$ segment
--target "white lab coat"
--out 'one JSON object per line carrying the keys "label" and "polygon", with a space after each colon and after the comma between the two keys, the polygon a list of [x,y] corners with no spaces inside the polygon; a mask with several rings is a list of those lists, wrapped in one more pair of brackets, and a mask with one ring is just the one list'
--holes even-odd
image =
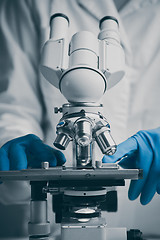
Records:
{"label": "white lab coat", "polygon": [[[159,94],[160,86],[159,76],[160,50],[160,33],[158,24],[160,21],[160,1],[156,0],[132,0],[121,9],[120,14],[120,18],[116,11],[111,8],[112,0],[49,0],[3,1],[1,0],[0,5],[1,26],[0,31],[0,124],[0,145],[13,138],[30,133],[36,134],[46,142],[51,145],[55,137],[55,126],[59,120],[60,115],[53,115],[53,107],[60,106],[66,101],[59,91],[52,86],[40,76],[38,68],[40,56],[40,50],[49,33],[49,21],[50,15],[56,12],[63,12],[70,17],[70,37],[76,32],[82,30],[88,30],[98,35],[98,20],[112,11],[119,18],[122,43],[126,53],[126,75],[122,81],[106,93],[102,100],[104,107],[104,114],[110,123],[113,136],[118,144],[141,129],[150,129],[160,126],[160,98]],[[29,216],[29,187],[28,183],[13,183],[9,184],[4,183],[0,185],[0,237],[5,236],[18,236],[27,234],[27,223]],[[109,226],[121,226],[131,228],[138,228],[146,234],[154,234],[160,236],[160,230],[159,226],[160,218],[160,198],[157,194],[149,205],[145,206],[141,206],[138,200],[132,202],[127,199],[127,188],[119,187],[119,208],[118,213],[110,214],[105,214]],[[68,162],[70,158],[66,151]]]}

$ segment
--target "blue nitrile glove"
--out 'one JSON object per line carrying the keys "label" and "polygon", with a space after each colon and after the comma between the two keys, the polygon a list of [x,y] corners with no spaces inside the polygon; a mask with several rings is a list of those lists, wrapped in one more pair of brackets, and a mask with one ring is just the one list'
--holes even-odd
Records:
{"label": "blue nitrile glove", "polygon": [[0,152],[0,171],[17,170],[25,169],[28,167],[37,168],[41,167],[41,162],[45,162],[45,161],[49,162],[49,167],[54,167],[58,165],[62,165],[66,161],[65,157],[62,152],[59,151],[54,149],[49,146],[44,144],[38,137],[32,134],[30,134],[25,136],[14,139],[10,141],[9,141],[1,147]]}
{"label": "blue nitrile glove", "polygon": [[112,163],[120,160],[119,165],[125,168],[130,168],[128,169],[136,168],[143,169],[143,179],[136,180],[132,180],[130,186],[128,194],[130,200],[134,200],[141,194],[140,200],[141,204],[145,205],[149,203],[153,197],[156,191],[160,195],[160,128],[146,131],[139,131],[139,132],[122,143],[118,145],[116,153],[112,156],[103,156],[102,162],[106,163],[107,162]]}

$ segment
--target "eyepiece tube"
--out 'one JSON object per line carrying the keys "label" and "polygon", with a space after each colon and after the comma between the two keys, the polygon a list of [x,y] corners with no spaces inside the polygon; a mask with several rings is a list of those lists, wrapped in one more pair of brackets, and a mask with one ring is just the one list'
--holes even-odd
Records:
{"label": "eyepiece tube", "polygon": [[53,40],[61,39],[66,37],[68,31],[69,21],[68,17],[65,15],[61,13],[57,13],[53,15],[52,15],[50,19],[50,38],[55,39]]}
{"label": "eyepiece tube", "polygon": [[106,16],[102,18],[99,23],[99,27],[101,30],[107,27],[105,26],[107,23],[106,19],[107,20],[111,20],[116,22],[119,27],[119,22],[118,21],[115,17],[111,16]]}
{"label": "eyepiece tube", "polygon": [[119,25],[118,20],[114,17],[110,16],[106,16],[102,18],[99,23],[100,32],[98,36],[99,40],[104,40],[104,39],[113,43],[120,43],[119,29]]}

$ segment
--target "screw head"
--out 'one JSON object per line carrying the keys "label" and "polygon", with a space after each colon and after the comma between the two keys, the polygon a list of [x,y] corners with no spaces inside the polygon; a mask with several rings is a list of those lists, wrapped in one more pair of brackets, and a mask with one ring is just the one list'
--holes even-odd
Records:
{"label": "screw head", "polygon": [[41,168],[44,169],[48,169],[49,167],[49,162],[42,162],[41,164]]}
{"label": "screw head", "polygon": [[60,107],[61,108],[55,107],[54,109],[54,113],[57,114],[58,112],[62,113],[62,108]]}

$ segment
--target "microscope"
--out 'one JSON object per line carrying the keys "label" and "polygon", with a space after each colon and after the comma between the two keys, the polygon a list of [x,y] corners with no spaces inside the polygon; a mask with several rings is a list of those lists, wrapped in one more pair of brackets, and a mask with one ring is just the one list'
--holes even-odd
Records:
{"label": "microscope", "polygon": [[50,38],[45,44],[42,51],[42,56],[40,70],[43,76],[54,86],[59,89],[68,102],[59,108],[55,108],[55,113],[61,113],[61,117],[56,127],[57,135],[53,145],[60,150],[65,150],[69,144],[72,144],[73,163],[70,167],[65,166],[50,167],[48,162],[42,162],[42,169],[29,169],[18,171],[0,172],[0,181],[23,180],[30,180],[31,186],[30,220],[28,224],[29,240],[47,240],[52,239],[50,236],[50,225],[47,215],[47,193],[52,194],[53,210],[55,214],[55,222],[61,224],[61,240],[81,240],[82,238],[86,240],[141,240],[141,233],[137,230],[131,230],[129,231],[125,228],[109,228],[106,221],[101,215],[101,210],[116,211],[117,207],[117,198],[115,187],[125,185],[124,179],[137,179],[142,177],[142,170],[138,169],[123,169],[117,163],[113,164],[107,163],[102,164],[101,159],[96,159],[95,154],[95,150],[96,144],[104,155],[113,155],[116,150],[116,144],[111,135],[110,126],[107,120],[103,114],[103,105],[99,102],[107,90],[117,84],[123,77],[125,73],[125,69],[124,53],[120,43],[119,26],[117,19],[111,16],[106,16],[101,19],[99,24],[100,30],[98,38],[93,33],[86,31],[81,31],[74,34],[70,41],[68,37],[69,20],[67,16],[61,13],[55,13],[50,20]]}

